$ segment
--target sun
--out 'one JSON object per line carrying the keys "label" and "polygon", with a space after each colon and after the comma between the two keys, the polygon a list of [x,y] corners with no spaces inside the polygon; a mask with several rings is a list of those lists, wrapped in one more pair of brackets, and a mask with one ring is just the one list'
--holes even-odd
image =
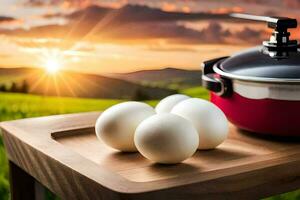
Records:
{"label": "sun", "polygon": [[60,69],[61,67],[61,63],[59,62],[60,61],[54,58],[50,59],[47,59],[45,63],[45,66],[44,66],[46,70],[49,74],[53,74],[57,73]]}

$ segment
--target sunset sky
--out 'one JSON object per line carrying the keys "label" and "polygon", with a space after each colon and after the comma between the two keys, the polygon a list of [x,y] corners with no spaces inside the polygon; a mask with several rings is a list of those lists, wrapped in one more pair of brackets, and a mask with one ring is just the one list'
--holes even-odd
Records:
{"label": "sunset sky", "polygon": [[209,58],[228,55],[253,45],[259,45],[263,39],[268,39],[268,34],[265,24],[230,19],[227,14],[233,12],[243,12],[262,15],[278,15],[294,17],[299,15],[300,1],[292,0],[279,1],[273,0],[267,4],[257,0],[230,0],[226,1],[206,0],[183,0],[167,1],[149,0],[145,1],[131,0],[36,0],[0,0],[0,67],[33,67],[56,68],[92,73],[111,73],[170,67],[197,69],[202,61]]}

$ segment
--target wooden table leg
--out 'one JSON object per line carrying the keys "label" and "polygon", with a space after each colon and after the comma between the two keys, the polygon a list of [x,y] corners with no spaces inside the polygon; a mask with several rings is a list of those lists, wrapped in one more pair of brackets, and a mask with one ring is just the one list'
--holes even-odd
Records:
{"label": "wooden table leg", "polygon": [[14,162],[9,161],[10,173],[10,179],[11,199],[14,200],[34,200],[35,198],[35,179],[23,170],[13,163]]}

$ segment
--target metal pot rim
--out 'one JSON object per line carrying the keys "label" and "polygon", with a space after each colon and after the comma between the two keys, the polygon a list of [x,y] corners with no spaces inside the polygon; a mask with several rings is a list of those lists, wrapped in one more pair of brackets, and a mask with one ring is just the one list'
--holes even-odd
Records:
{"label": "metal pot rim", "polygon": [[231,73],[225,72],[219,68],[220,64],[223,60],[218,61],[220,62],[215,63],[215,64],[213,67],[213,71],[223,77],[230,79],[240,80],[250,82],[269,83],[288,84],[300,84],[300,78],[298,79],[292,79],[274,78],[266,78],[258,77],[246,76],[236,75]]}
{"label": "metal pot rim", "polygon": [[233,92],[237,93],[242,96],[246,98],[259,100],[260,99],[272,99],[277,100],[296,101],[300,101],[300,85],[296,84],[274,84],[270,83],[268,84],[264,83],[250,82],[237,80],[233,80],[232,82],[233,86]]}

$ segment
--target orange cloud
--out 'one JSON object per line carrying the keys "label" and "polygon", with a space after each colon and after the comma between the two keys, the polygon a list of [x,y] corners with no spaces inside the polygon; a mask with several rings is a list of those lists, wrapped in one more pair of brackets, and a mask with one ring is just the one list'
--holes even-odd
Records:
{"label": "orange cloud", "polygon": [[103,6],[116,9],[121,8],[121,7],[126,5],[127,3],[128,5],[128,0],[118,0],[120,1],[115,1],[101,2],[100,5]]}
{"label": "orange cloud", "polygon": [[0,23],[3,22],[10,22],[15,20],[15,18],[4,16],[0,16]]}
{"label": "orange cloud", "polygon": [[[62,15],[68,20],[68,23],[61,25],[48,25],[33,27],[29,30],[22,29],[7,31],[8,35],[19,37],[64,39],[66,38],[72,42],[81,40],[112,43],[151,42],[155,40],[163,39],[168,42],[177,43],[194,44],[203,42],[210,43],[226,42],[228,38],[233,39],[237,36],[237,38],[244,38],[254,36],[250,38],[261,41],[260,31],[250,28],[244,30],[236,35],[226,28],[221,25],[217,20],[224,20],[230,17],[224,14],[198,13],[193,12],[188,14],[180,12],[165,12],[158,9],[139,5],[127,5],[118,9],[97,6],[93,6]],[[210,19],[214,19],[209,24],[209,26],[198,30],[183,26],[177,23],[178,20],[201,20],[206,21]],[[50,47],[53,43],[47,43]],[[230,10],[237,10],[235,8]],[[47,17],[53,17],[51,15]],[[54,46],[58,44],[54,43]]]}
{"label": "orange cloud", "polygon": [[226,14],[235,12],[240,13],[240,12],[244,12],[244,9],[242,7],[236,6],[234,7],[223,7],[211,10],[210,12],[214,14]]}
{"label": "orange cloud", "polygon": [[176,11],[177,7],[174,3],[164,2],[163,2],[162,6],[162,10],[168,12],[172,12]]}
{"label": "orange cloud", "polygon": [[183,6],[182,9],[183,12],[186,13],[190,13],[191,11],[190,7],[188,6]]}
{"label": "orange cloud", "polygon": [[22,19],[14,19],[16,20],[8,21],[3,21],[1,22],[0,20],[0,25],[8,25],[15,26],[19,26],[24,24],[24,20]]}
{"label": "orange cloud", "polygon": [[65,0],[65,2],[64,0],[62,4],[61,2],[61,7],[67,9],[76,7],[74,8],[87,8],[85,7],[89,6],[95,2],[92,0],[83,0],[75,1],[69,0]]}
{"label": "orange cloud", "polygon": [[16,19],[11,17],[1,16],[0,17],[0,23],[1,27],[9,28],[13,27],[17,27],[23,24],[24,24],[24,20],[20,19]]}
{"label": "orange cloud", "polygon": [[58,6],[65,9],[74,8],[84,8],[93,4],[97,3],[97,0],[26,0],[24,3],[24,5],[29,6],[37,6],[35,7],[44,6]]}
{"label": "orange cloud", "polygon": [[63,9],[67,9],[65,10],[72,9],[83,9],[90,6],[95,5],[100,5],[111,8],[115,8],[116,9],[121,7],[129,3],[129,0],[108,1],[90,0],[26,0],[24,4],[24,5],[29,6],[40,7],[44,6],[45,7],[57,6]]}
{"label": "orange cloud", "polygon": [[298,0],[283,0],[283,4],[288,7],[295,8],[295,7],[298,8],[300,7],[300,1]]}

